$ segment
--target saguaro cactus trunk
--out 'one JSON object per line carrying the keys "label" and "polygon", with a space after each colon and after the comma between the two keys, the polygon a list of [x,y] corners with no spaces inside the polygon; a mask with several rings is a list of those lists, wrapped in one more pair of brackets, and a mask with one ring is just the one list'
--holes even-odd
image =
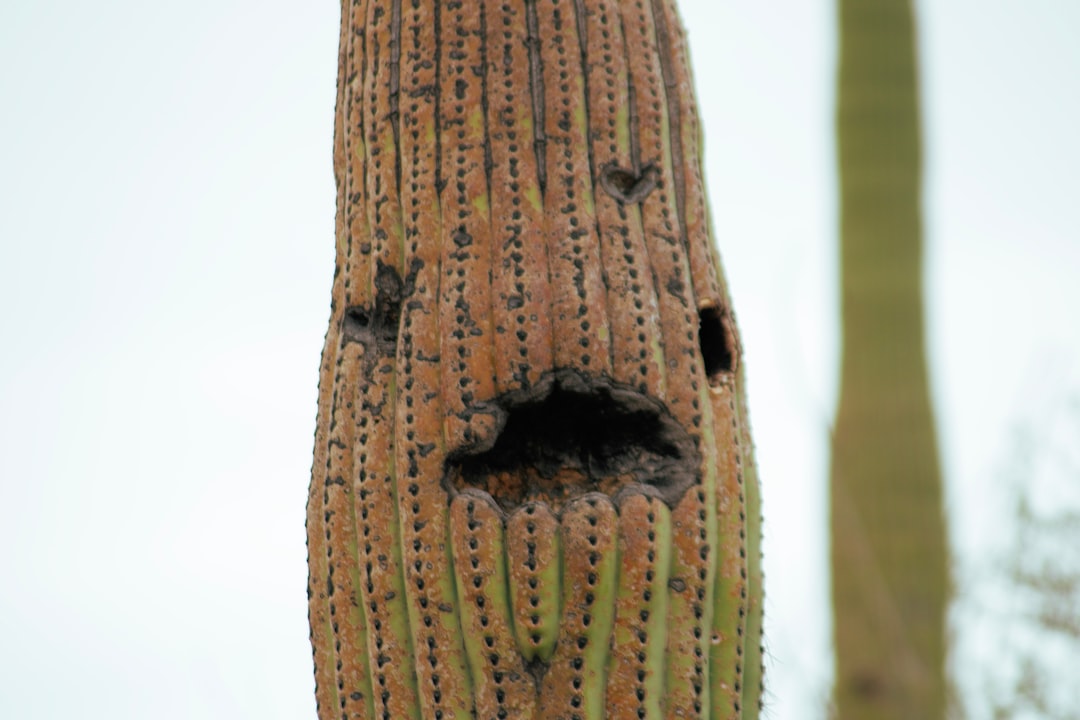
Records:
{"label": "saguaro cactus trunk", "polygon": [[712,245],[702,182],[699,131],[684,38],[671,0],[354,0],[343,2],[334,155],[338,197],[336,274],[321,372],[314,462],[308,506],[310,620],[319,718],[756,718],[761,686],[760,508],[744,399],[739,343],[720,264]]}
{"label": "saguaro cactus trunk", "polygon": [[944,638],[947,579],[942,490],[928,384],[923,335],[919,117],[913,12],[910,0],[841,0],[838,134],[841,186],[841,262],[843,342],[840,399],[834,433],[831,489],[833,589],[837,667],[835,697],[841,718],[856,720],[943,718],[945,713]]}

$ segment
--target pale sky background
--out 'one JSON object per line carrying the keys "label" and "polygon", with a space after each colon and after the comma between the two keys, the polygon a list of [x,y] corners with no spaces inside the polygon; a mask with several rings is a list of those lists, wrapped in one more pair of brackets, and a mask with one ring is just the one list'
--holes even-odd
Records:
{"label": "pale sky background", "polygon": [[[6,0],[0,11],[0,718],[315,719],[305,596],[304,507],[311,457],[319,353],[328,316],[334,245],[331,139],[338,30],[337,2],[195,0],[176,5],[118,0]],[[1001,488],[1017,432],[1043,433],[1042,409],[1080,395],[1080,4],[1075,0],[925,0],[919,4],[926,145],[925,209],[929,345],[958,578],[982,560],[1008,518]],[[836,7],[822,0],[683,0],[705,125],[708,179],[716,231],[746,346],[751,412],[765,499],[769,719],[822,719],[832,674],[826,555],[827,442],[837,376],[836,209],[833,125]],[[954,613],[959,665],[974,646],[975,624]],[[970,696],[978,683],[968,670],[957,677]]]}

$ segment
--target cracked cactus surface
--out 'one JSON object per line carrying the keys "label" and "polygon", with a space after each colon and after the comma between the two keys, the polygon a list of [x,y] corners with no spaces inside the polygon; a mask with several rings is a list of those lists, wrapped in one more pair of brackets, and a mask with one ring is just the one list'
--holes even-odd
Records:
{"label": "cracked cactus surface", "polygon": [[309,610],[319,718],[581,718],[754,718],[761,694],[760,500],[747,418],[740,347],[721,266],[711,240],[702,178],[700,132],[683,32],[671,0],[507,0],[499,2],[351,0],[342,5],[334,159],[337,188],[337,251],[330,323],[322,358],[314,462],[308,502]]}

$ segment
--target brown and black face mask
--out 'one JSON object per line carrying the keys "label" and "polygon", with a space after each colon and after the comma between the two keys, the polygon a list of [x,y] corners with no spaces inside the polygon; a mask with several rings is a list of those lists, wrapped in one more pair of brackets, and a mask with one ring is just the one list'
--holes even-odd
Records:
{"label": "brown and black face mask", "polygon": [[308,506],[310,620],[320,718],[454,718],[756,718],[761,688],[759,504],[744,403],[739,344],[718,258],[712,247],[702,179],[699,129],[684,38],[672,0],[347,0],[343,3],[334,158],[337,187],[337,254],[331,318],[321,368],[315,456]]}

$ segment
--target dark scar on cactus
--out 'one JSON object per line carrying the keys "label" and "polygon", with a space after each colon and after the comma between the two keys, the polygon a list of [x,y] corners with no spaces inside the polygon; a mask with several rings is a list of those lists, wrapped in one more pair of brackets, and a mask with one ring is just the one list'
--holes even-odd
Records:
{"label": "dark scar on cactus", "polygon": [[621,168],[613,164],[605,165],[601,170],[599,177],[599,182],[602,188],[613,198],[624,204],[633,204],[642,202],[657,186],[661,172],[658,167],[650,163],[638,172]]}
{"label": "dark scar on cactus", "polygon": [[525,2],[527,36],[525,42],[528,49],[530,89],[532,115],[534,151],[537,159],[537,175],[541,193],[546,189],[546,149],[544,91],[544,86],[540,46],[539,25],[535,0]]}
{"label": "dark scar on cactus", "polygon": [[638,494],[655,497],[672,508],[698,479],[700,457],[692,438],[660,401],[605,378],[584,375],[576,371],[563,369],[550,373],[530,389],[512,392],[473,407],[470,413],[494,416],[497,428],[482,445],[461,448],[447,456],[443,483],[451,498],[461,492],[482,492],[507,514],[527,502],[544,502],[557,513],[569,502],[593,491],[610,496],[618,506],[623,498]]}
{"label": "dark scar on cactus", "polygon": [[416,275],[423,266],[422,261],[414,260],[407,276],[403,280],[398,271],[379,260],[374,281],[375,298],[373,304],[349,306],[344,312],[342,322],[342,338],[344,343],[360,343],[365,349],[367,376],[372,364],[378,356],[393,358],[396,352],[402,306],[413,292]]}

